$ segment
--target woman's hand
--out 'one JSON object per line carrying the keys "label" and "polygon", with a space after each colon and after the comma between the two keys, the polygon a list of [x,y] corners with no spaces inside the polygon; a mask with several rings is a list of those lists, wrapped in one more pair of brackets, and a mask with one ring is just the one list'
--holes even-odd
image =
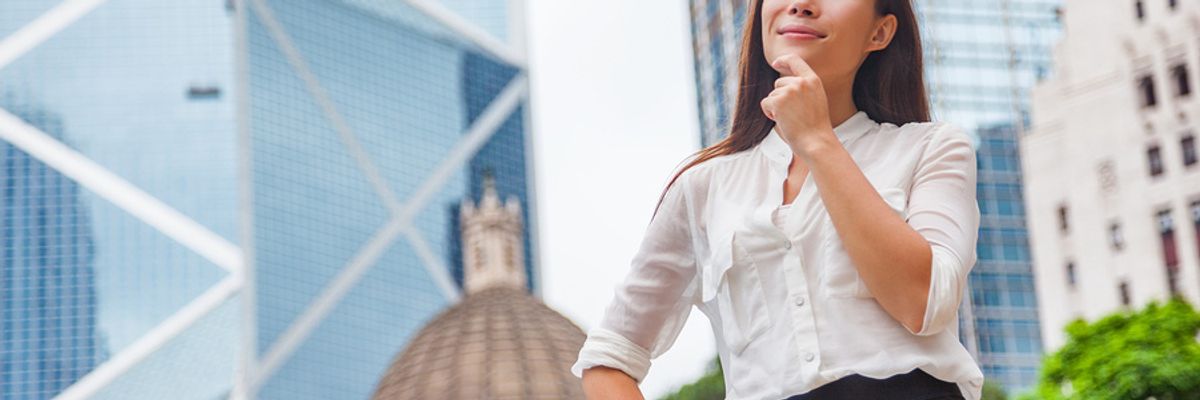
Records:
{"label": "woman's hand", "polygon": [[776,123],[775,129],[788,143],[796,154],[807,157],[809,149],[832,142],[837,143],[830,120],[827,97],[821,79],[800,56],[793,54],[786,54],[773,61],[771,66],[783,75],[775,81],[775,89],[760,103],[765,115]]}
{"label": "woman's hand", "polygon": [[618,399],[623,400],[640,400],[644,399],[636,381],[621,370],[602,366],[596,366],[584,370],[582,376],[582,383],[586,398],[590,400]]}

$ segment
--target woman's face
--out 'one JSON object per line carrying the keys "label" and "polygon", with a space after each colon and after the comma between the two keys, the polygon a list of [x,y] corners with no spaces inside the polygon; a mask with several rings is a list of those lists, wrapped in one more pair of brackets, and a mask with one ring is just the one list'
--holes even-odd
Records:
{"label": "woman's face", "polygon": [[761,22],[765,60],[768,64],[785,54],[797,54],[810,65],[824,83],[831,84],[835,81],[851,82],[858,68],[869,52],[885,48],[894,33],[896,19],[894,15],[876,16],[875,2],[880,0],[763,0]]}

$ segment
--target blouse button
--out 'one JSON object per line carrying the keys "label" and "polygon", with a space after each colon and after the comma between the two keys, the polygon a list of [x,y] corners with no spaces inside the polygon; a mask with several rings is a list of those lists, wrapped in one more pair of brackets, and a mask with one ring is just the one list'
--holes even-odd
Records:
{"label": "blouse button", "polygon": [[803,306],[805,302],[805,301],[804,297],[797,297],[795,301],[795,304],[798,306]]}
{"label": "blouse button", "polygon": [[783,243],[785,248],[790,250],[792,248],[792,244],[790,240],[785,240]]}
{"label": "blouse button", "polygon": [[811,362],[815,359],[815,355],[811,352],[807,352],[805,355],[805,360],[809,362]]}

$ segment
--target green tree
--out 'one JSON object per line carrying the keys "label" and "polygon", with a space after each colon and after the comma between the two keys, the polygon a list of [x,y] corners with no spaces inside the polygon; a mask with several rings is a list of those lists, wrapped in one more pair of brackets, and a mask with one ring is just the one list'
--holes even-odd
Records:
{"label": "green tree", "polygon": [[719,357],[715,357],[710,363],[706,373],[700,379],[693,383],[688,384],[682,387],[677,391],[659,399],[661,400],[721,400],[725,398],[725,388],[723,380],[723,373]]}
{"label": "green tree", "polygon": [[1200,314],[1183,299],[1176,297],[1163,304],[1153,302],[1137,312],[1123,311],[1107,316],[1091,324],[1078,319],[1067,326],[1068,341],[1062,348],[1044,358],[1040,382],[1034,391],[1022,395],[1021,399],[1054,399],[1140,400],[1152,398],[1158,400],[1200,400],[1200,345],[1197,341],[1197,334],[1200,330]]}
{"label": "green tree", "polygon": [[982,400],[1007,400],[1008,397],[1006,392],[1000,384],[993,380],[986,379],[982,388]]}

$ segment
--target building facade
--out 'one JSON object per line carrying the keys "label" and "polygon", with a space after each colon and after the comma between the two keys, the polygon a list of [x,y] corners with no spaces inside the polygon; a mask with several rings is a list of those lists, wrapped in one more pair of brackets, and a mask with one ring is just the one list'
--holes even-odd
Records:
{"label": "building facade", "polygon": [[[0,243],[4,251],[0,251],[0,397],[7,399],[39,399],[62,390],[93,369],[102,355],[101,341],[98,337],[94,261],[90,222],[77,185],[53,169],[6,143],[0,142]],[[61,121],[55,114],[28,103],[18,107],[4,107],[60,141],[64,138]]]}
{"label": "building facade", "polygon": [[732,109],[736,100],[737,64],[741,49],[742,32],[745,22],[749,0],[688,0],[697,92],[698,115],[700,119],[701,146],[706,147],[719,141],[727,135],[732,118]]}
{"label": "building facade", "polygon": [[[50,220],[43,240],[60,244],[47,249],[28,241],[3,241],[1,251],[12,256],[0,266],[7,271],[28,267],[54,275],[59,290],[12,303],[28,316],[47,312],[66,321],[92,320],[93,332],[77,333],[70,347],[57,350],[96,354],[91,360],[79,358],[85,370],[57,371],[51,356],[38,354],[39,364],[20,363],[23,377],[5,384],[38,379],[42,384],[0,389],[0,399],[45,399],[60,395],[99,398],[168,398],[177,393],[191,393],[198,398],[211,398],[230,389],[236,361],[238,295],[233,271],[238,270],[235,122],[232,98],[232,14],[220,4],[207,1],[178,1],[168,6],[154,1],[124,0],[81,2],[18,0],[0,3],[0,135],[9,160],[27,160],[25,172],[43,175],[43,183],[61,190],[58,207],[72,207],[74,217]],[[54,204],[17,181],[0,183],[8,204]],[[23,333],[28,340],[15,346],[29,351],[35,342],[63,343],[65,332],[47,327]],[[66,289],[73,281],[94,292],[92,300],[80,296],[77,303],[54,304],[72,295]],[[88,259],[68,260],[72,253],[78,257],[86,240]],[[4,227],[30,228],[39,223],[27,220]],[[5,292],[4,296],[28,296],[34,293]],[[6,351],[2,358],[20,357]]]}
{"label": "building facade", "polygon": [[[5,341],[2,362],[22,370],[20,391],[0,391],[0,398],[281,398],[296,399],[367,398],[394,354],[435,314],[460,301],[462,281],[458,220],[460,199],[482,195],[484,174],[493,172],[496,188],[517,198],[529,227],[522,234],[527,291],[539,294],[533,187],[522,1],[486,0],[387,3],[361,0],[179,0],[166,3],[146,0],[19,0],[0,3],[0,139],[8,162],[44,163],[47,184],[63,186],[54,207],[78,207],[75,219],[54,219],[61,257],[79,256],[79,266],[60,272],[83,293],[94,288],[95,299],[54,308],[34,296],[7,303],[27,315],[49,311],[84,325],[90,317],[94,331],[65,333],[56,328],[23,328],[17,340],[57,341],[74,334],[68,349],[79,355],[78,368],[61,370],[50,355],[27,356]],[[65,264],[39,255],[22,235],[4,235],[5,267]],[[53,215],[27,206],[40,195],[9,179],[4,185],[6,204],[21,205],[16,212]],[[36,106],[54,115],[54,125],[21,112]],[[4,227],[33,229],[42,222],[7,213],[22,222]],[[69,253],[87,243],[91,253]],[[16,284],[33,285],[32,278],[20,277]]]}
{"label": "building facade", "polygon": [[[927,87],[935,120],[951,121],[968,129],[976,139],[978,156],[978,196],[982,215],[977,262],[970,277],[970,296],[964,296],[960,333],[962,341],[976,356],[986,376],[1012,391],[1028,387],[1036,380],[1042,347],[1024,211],[1017,138],[1028,124],[1028,90],[1050,72],[1050,46],[1058,35],[1057,0],[1010,0],[980,3],[943,0],[916,0],[914,4],[921,29]],[[702,145],[714,144],[727,134],[737,85],[736,65],[749,0],[690,0]]]}
{"label": "building facade", "polygon": [[1012,394],[1036,384],[1043,348],[1030,249],[1033,245],[1029,237],[1018,142],[1029,124],[1029,92],[1037,82],[1051,75],[1050,49],[1059,35],[1059,0],[1011,0],[980,2],[967,2],[948,0],[915,0],[922,35],[926,84],[935,120],[951,121],[968,129],[977,140],[977,196],[982,216],[977,249],[978,260],[969,277],[970,296],[964,297],[963,341],[973,349],[986,377],[999,383]]}
{"label": "building facade", "polygon": [[[367,398],[395,355],[428,320],[463,297],[462,242],[458,235],[460,200],[483,195],[483,175],[493,174],[495,189],[519,199],[523,221],[535,221],[530,166],[523,28],[519,23],[522,2],[493,1],[397,2],[307,0],[249,1],[245,15],[243,64],[248,116],[242,133],[248,152],[250,242],[245,244],[250,263],[253,306],[245,308],[256,361],[247,365],[247,391],[261,398]],[[521,267],[535,293],[539,282],[533,257],[524,257]],[[533,229],[522,230],[521,250],[532,255]]]}
{"label": "building facade", "polygon": [[1200,69],[1200,42],[1195,34],[1200,8],[1195,2],[1171,1],[1090,2],[1070,0],[1065,5],[1063,38],[1054,51],[1056,77],[1038,86],[1033,95],[1033,128],[1021,142],[1032,237],[1037,244],[1034,250],[1043,339],[1050,350],[1062,346],[1067,338],[1062,328],[1077,317],[1092,320],[1119,310],[1178,295],[1195,305],[1200,303],[1200,165],[1197,161],[1196,133],[1200,124],[1200,104],[1196,99],[1194,78]]}
{"label": "building facade", "polygon": [[460,215],[464,265],[463,301],[445,310],[425,325],[405,349],[396,355],[371,398],[375,400],[400,400],[434,398],[452,400],[477,400],[585,399],[582,382],[569,371],[587,334],[571,321],[528,294],[522,247],[524,225],[519,200],[513,195],[503,200],[490,175],[485,177],[483,194],[478,202],[468,198],[462,202]]}

